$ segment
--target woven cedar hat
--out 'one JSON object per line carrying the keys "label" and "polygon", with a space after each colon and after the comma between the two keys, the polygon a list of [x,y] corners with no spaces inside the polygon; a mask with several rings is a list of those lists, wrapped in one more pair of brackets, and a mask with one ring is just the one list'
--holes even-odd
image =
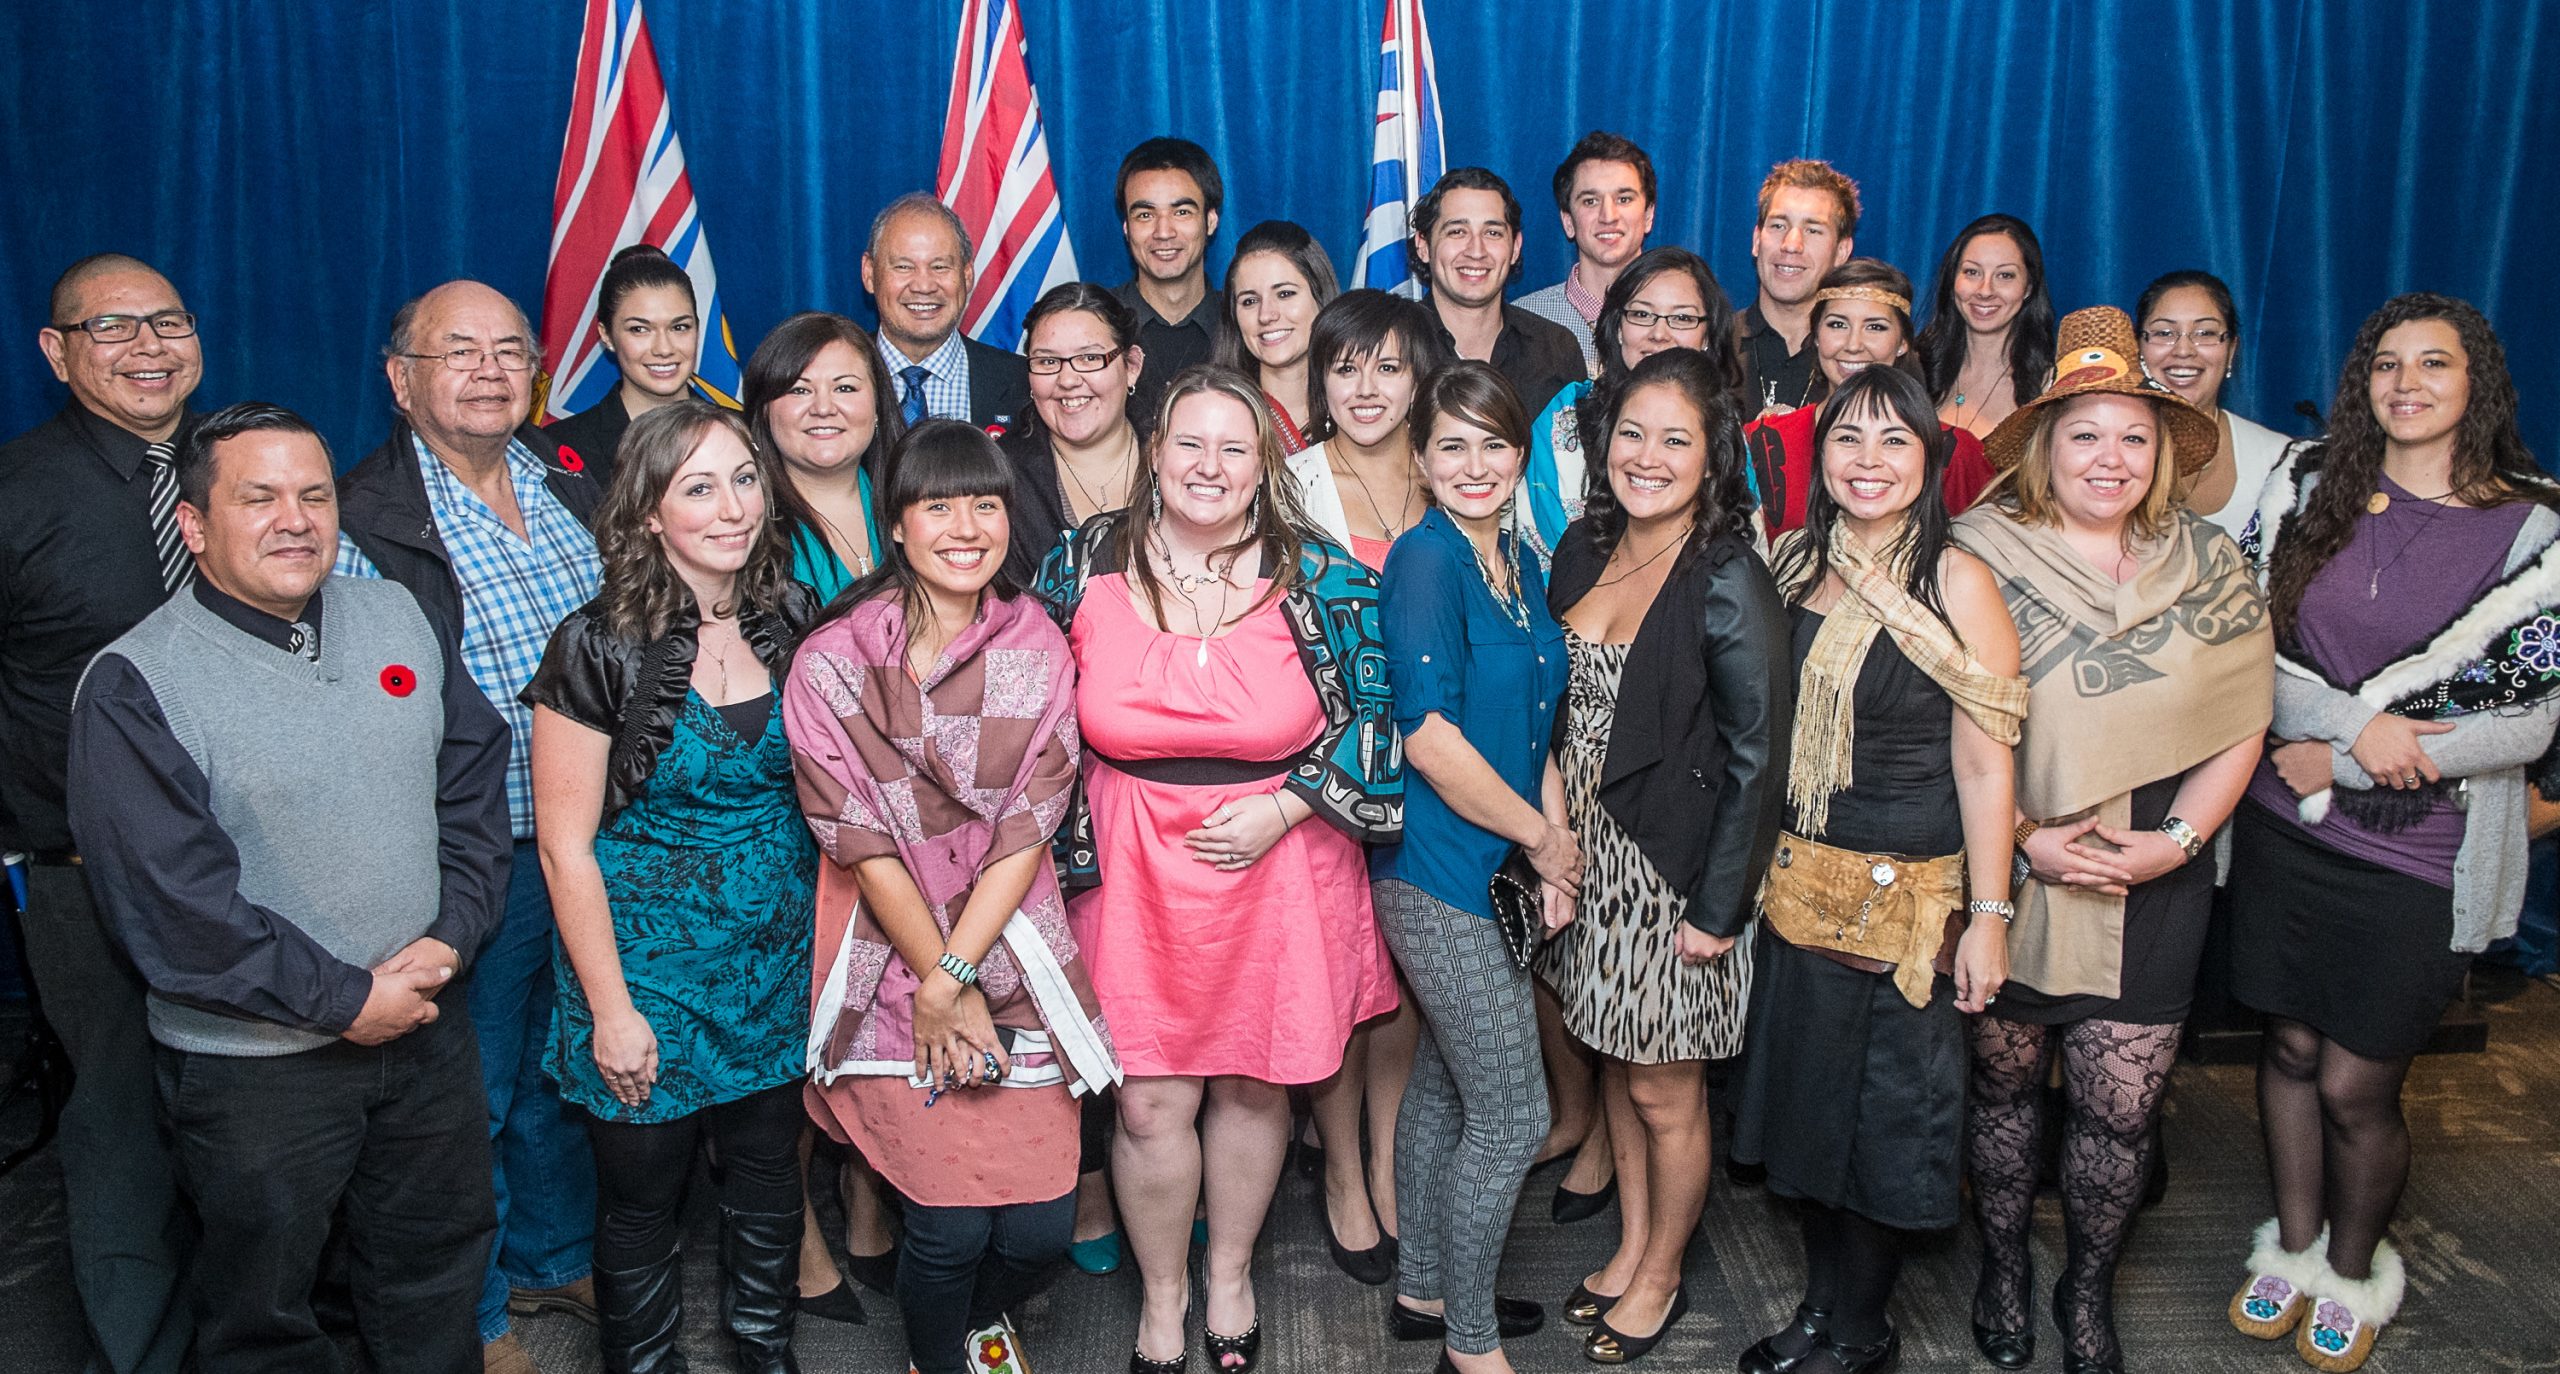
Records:
{"label": "woven cedar hat", "polygon": [[2043,392],[2005,418],[1983,442],[1986,457],[1997,469],[2006,470],[2019,463],[2046,407],[2088,394],[2120,394],[2151,399],[2172,441],[2180,475],[2192,474],[2213,460],[2220,444],[2219,425],[2183,398],[2150,379],[2143,370],[2132,320],[2114,306],[2094,306],[2072,312],[2059,323],[2055,369]]}

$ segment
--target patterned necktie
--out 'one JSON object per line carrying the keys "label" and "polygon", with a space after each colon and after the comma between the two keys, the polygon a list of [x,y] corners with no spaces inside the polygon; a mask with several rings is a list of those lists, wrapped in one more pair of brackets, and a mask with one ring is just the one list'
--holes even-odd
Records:
{"label": "patterned necktie", "polygon": [[898,374],[905,385],[901,414],[904,424],[911,428],[927,416],[927,404],[925,382],[928,375],[927,369],[920,365],[909,365]]}
{"label": "patterned necktie", "polygon": [[174,446],[163,441],[147,446],[146,457],[151,466],[150,519],[163,589],[173,594],[186,587],[196,572],[194,557],[184,545],[175,517],[178,495],[174,467]]}

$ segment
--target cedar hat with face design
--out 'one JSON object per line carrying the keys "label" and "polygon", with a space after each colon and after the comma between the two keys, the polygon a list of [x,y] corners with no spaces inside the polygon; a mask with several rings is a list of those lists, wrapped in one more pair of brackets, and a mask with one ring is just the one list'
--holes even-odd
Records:
{"label": "cedar hat with face design", "polygon": [[2046,407],[2089,394],[2119,394],[2151,400],[2171,441],[2180,475],[2191,475],[2213,460],[2221,440],[2217,423],[2183,398],[2149,378],[2142,367],[2132,320],[2114,306],[2094,306],[2072,312],[2059,323],[2055,367],[2042,392],[2003,420],[1982,442],[1987,459],[1997,468],[2005,471],[2019,463]]}

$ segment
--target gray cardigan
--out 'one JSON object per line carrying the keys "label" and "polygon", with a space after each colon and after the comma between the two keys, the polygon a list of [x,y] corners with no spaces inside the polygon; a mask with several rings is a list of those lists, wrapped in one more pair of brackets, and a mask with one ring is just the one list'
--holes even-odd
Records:
{"label": "gray cardigan", "polygon": [[[2560,694],[2527,707],[2454,717],[2452,731],[2425,737],[2422,748],[2445,777],[2466,779],[2468,802],[2463,838],[2454,869],[2452,950],[2474,953],[2516,930],[2527,877],[2528,858],[2526,769],[2548,750],[2560,719]],[[2322,739],[2332,744],[2333,786],[2368,790],[2374,783],[2352,756],[2352,744],[2381,709],[2356,696],[2292,670],[2277,673],[2272,733],[2284,739]],[[2504,568],[2508,575],[2534,559],[2560,534],[2560,513],[2537,505],[2511,547]],[[2319,479],[2316,474],[2304,479],[2296,509]],[[2434,676],[2438,681],[2463,665],[2449,662]],[[2270,527],[2274,518],[2262,507],[2261,516]]]}

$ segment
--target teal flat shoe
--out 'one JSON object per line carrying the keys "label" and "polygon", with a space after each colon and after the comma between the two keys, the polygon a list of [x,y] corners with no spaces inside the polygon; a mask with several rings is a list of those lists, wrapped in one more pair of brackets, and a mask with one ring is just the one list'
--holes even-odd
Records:
{"label": "teal flat shoe", "polygon": [[1071,1243],[1067,1256],[1075,1267],[1086,1274],[1100,1276],[1115,1272],[1123,1265],[1124,1249],[1122,1234],[1116,1230],[1099,1237]]}

